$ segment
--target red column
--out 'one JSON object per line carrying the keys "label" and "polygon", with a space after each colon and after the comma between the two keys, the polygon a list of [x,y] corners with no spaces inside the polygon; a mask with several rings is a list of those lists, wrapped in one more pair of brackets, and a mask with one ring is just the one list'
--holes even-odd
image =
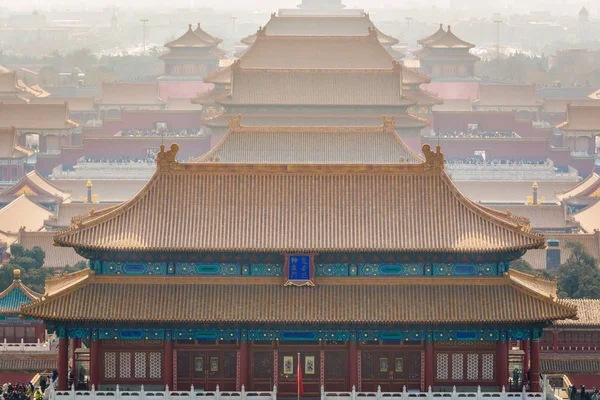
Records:
{"label": "red column", "polygon": [[500,388],[508,386],[508,340],[497,340],[497,348],[498,372],[497,370],[498,382]]}
{"label": "red column", "polygon": [[428,340],[427,340],[425,344],[425,391],[429,391],[429,387],[433,388],[434,380],[434,359],[433,342]]}
{"label": "red column", "polygon": [[248,390],[248,372],[249,364],[248,359],[249,347],[247,339],[241,339],[240,344],[240,385],[243,385],[245,388],[245,390]]}
{"label": "red column", "polygon": [[77,386],[76,385],[76,379],[75,358],[75,352],[77,344],[77,339],[71,338],[70,340],[69,338],[70,346],[70,361],[69,361],[71,368],[71,373],[74,377],[73,385]]}
{"label": "red column", "polygon": [[67,390],[68,368],[68,360],[69,356],[68,351],[68,338],[64,337],[59,338],[58,357],[58,390]]}
{"label": "red column", "polygon": [[531,392],[540,392],[540,359],[539,355],[540,347],[539,341],[540,340],[536,339],[531,341],[531,369],[530,367],[531,375]]}
{"label": "red column", "polygon": [[163,376],[163,383],[166,387],[168,385],[170,389],[173,389],[173,344],[171,338],[163,340],[164,348]]}
{"label": "red column", "polygon": [[98,389],[100,372],[100,343],[98,339],[94,337],[91,338],[90,355],[90,385],[94,386],[96,390]]}
{"label": "red column", "polygon": [[529,339],[527,339],[522,341],[524,354],[524,379],[527,379],[527,372],[530,368],[529,363],[530,365],[530,343]]}
{"label": "red column", "polygon": [[557,331],[552,331],[552,338],[553,352],[558,352],[558,335]]}
{"label": "red column", "polygon": [[358,370],[358,348],[356,339],[351,339],[349,346],[349,355],[350,359],[349,362],[349,366],[350,390],[353,386],[357,391],[359,390],[358,385],[358,374],[360,373]]}
{"label": "red column", "polygon": [[46,342],[45,341],[45,325],[43,324],[37,324],[35,325],[36,339],[40,339],[38,340],[42,343]]}

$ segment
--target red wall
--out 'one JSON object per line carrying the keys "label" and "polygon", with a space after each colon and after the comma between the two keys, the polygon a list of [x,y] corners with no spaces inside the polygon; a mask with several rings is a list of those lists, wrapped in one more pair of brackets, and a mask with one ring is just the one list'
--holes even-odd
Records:
{"label": "red wall", "polygon": [[41,175],[46,176],[52,173],[53,168],[57,167],[58,165],[62,164],[61,160],[60,155],[55,155],[37,154],[37,161],[35,167],[36,169]]}
{"label": "red wall", "polygon": [[551,149],[549,158],[553,161],[556,167],[565,167],[571,164],[571,158],[570,149],[566,147],[562,148],[557,148]]}
{"label": "red wall", "polygon": [[582,159],[578,158],[572,158],[570,164],[572,167],[578,170],[580,176],[585,177],[589,176],[594,170],[595,163],[593,158]]}
{"label": "red wall", "polygon": [[[533,139],[506,139],[502,140],[494,139],[456,139],[440,138],[439,143],[446,158],[459,158],[472,157],[475,150],[485,150],[488,159],[499,158],[530,159],[544,159],[548,157],[550,152],[547,140]],[[433,146],[437,145],[438,141],[437,137],[422,137],[423,144],[427,143]]]}
{"label": "red wall", "polygon": [[471,112],[433,112],[433,129],[436,131],[466,131],[469,124],[478,124],[480,130],[493,131],[517,131],[518,126],[513,112],[481,112],[473,111]]}

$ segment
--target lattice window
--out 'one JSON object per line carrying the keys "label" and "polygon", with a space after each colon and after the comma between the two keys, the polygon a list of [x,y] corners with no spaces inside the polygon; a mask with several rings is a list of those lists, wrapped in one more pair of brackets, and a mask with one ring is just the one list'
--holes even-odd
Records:
{"label": "lattice window", "polygon": [[105,378],[109,379],[113,379],[116,378],[116,353],[114,352],[107,352],[105,353],[104,354],[104,374]]}
{"label": "lattice window", "polygon": [[483,354],[482,357],[482,379],[485,380],[494,380],[494,355],[493,353],[489,353],[487,354]]}
{"label": "lattice window", "polygon": [[150,363],[149,361],[150,367],[149,374],[151,379],[160,379],[162,375],[161,372],[162,363],[161,360],[161,353],[159,352],[152,352],[149,357]]}
{"label": "lattice window", "polygon": [[467,380],[476,380],[478,379],[479,371],[479,358],[478,354],[467,354]]}
{"label": "lattice window", "polygon": [[119,378],[131,378],[131,353],[127,352],[120,352],[119,355]]}
{"label": "lattice window", "polygon": [[462,380],[464,375],[463,354],[458,353],[454,353],[453,355],[452,353],[452,380]]}
{"label": "lattice window", "polygon": [[142,352],[136,352],[134,358],[134,375],[136,379],[141,379],[146,378],[146,370],[147,364],[146,353]]}
{"label": "lattice window", "polygon": [[448,362],[448,353],[437,353],[437,380],[448,380],[448,373],[449,369]]}

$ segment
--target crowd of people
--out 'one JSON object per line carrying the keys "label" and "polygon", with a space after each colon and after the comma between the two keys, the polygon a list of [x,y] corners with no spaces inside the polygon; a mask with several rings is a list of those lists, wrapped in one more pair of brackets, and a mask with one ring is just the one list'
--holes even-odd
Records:
{"label": "crowd of people", "polygon": [[500,165],[512,165],[516,166],[523,165],[536,165],[538,166],[549,165],[549,160],[526,160],[504,159],[493,159],[487,160],[481,156],[475,156],[471,157],[459,158],[446,159],[447,164],[452,165],[476,165],[480,166],[487,165],[491,166]]}
{"label": "crowd of people", "polygon": [[517,138],[521,137],[516,133],[511,131],[488,131],[470,130],[465,131],[443,131],[432,134],[434,136],[442,138]]}
{"label": "crowd of people", "polygon": [[586,390],[585,385],[581,385],[581,389],[578,391],[577,387],[574,385],[570,387],[570,400],[600,400],[600,390],[594,387],[589,391]]}
{"label": "crowd of people", "polygon": [[203,131],[199,128],[174,129],[164,128],[159,128],[155,129],[132,129],[124,130],[120,132],[120,136],[125,137],[199,137],[204,136]]}
{"label": "crowd of people", "polygon": [[81,163],[91,163],[116,164],[120,165],[125,164],[154,164],[156,160],[155,156],[150,155],[146,158],[126,157],[104,158],[97,158],[83,157],[78,161]]}
{"label": "crowd of people", "polygon": [[31,382],[24,384],[26,383],[17,382],[16,384],[8,383],[0,386],[0,397],[4,400],[42,400],[42,390],[39,388],[36,390]]}

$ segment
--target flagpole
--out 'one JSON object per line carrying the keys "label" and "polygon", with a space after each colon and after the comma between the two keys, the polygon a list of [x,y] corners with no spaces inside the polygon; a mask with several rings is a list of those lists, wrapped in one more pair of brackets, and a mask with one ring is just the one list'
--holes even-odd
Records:
{"label": "flagpole", "polygon": [[297,389],[297,399],[300,400],[300,383],[299,379],[300,369],[300,352],[298,352],[297,373],[296,379]]}

